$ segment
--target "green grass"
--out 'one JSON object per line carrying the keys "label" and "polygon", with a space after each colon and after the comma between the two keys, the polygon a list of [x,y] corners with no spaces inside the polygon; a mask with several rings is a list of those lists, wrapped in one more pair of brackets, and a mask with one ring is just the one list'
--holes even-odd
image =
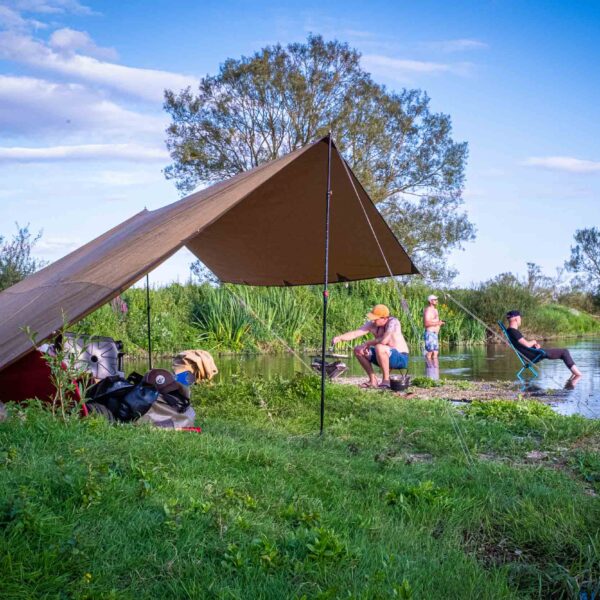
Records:
{"label": "green grass", "polygon": [[554,336],[559,332],[563,335],[583,335],[592,331],[598,331],[600,320],[588,314],[576,309],[556,304],[541,305],[532,316],[531,323],[528,323],[528,329],[534,331],[538,331],[546,335]]}
{"label": "green grass", "polygon": [[[0,598],[210,598],[574,598],[578,589],[600,581],[600,503],[589,494],[599,489],[599,422],[555,415],[536,404],[496,402],[461,410],[441,401],[406,401],[384,392],[363,392],[347,386],[329,386],[325,437],[318,437],[319,382],[313,377],[299,377],[291,381],[237,379],[196,389],[194,398],[203,434],[109,425],[98,419],[58,421],[34,407],[0,426]],[[526,458],[533,449],[549,457],[535,463]]]}

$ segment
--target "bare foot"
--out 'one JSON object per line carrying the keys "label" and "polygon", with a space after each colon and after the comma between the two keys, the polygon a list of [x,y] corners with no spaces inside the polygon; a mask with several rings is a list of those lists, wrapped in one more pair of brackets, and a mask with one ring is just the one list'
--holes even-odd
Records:
{"label": "bare foot", "polygon": [[576,365],[574,365],[571,367],[571,371],[573,375],[573,376],[580,377],[581,377],[582,373],[579,370]]}
{"label": "bare foot", "polygon": [[568,380],[564,387],[567,389],[574,389],[577,384],[581,378],[581,377],[580,373],[579,375],[573,374]]}

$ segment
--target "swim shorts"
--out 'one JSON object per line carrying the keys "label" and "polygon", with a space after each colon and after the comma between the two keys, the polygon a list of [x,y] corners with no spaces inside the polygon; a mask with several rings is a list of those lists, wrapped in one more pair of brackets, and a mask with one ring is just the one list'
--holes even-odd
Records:
{"label": "swim shorts", "polygon": [[424,335],[425,347],[426,352],[434,352],[439,351],[439,338],[437,333],[432,331],[425,331]]}
{"label": "swim shorts", "polygon": [[[407,369],[408,367],[409,357],[408,353],[403,353],[394,348],[390,349],[390,363],[389,365],[391,369]],[[380,366],[377,360],[376,352],[374,347],[370,347],[370,356],[369,358],[370,362],[378,366]]]}

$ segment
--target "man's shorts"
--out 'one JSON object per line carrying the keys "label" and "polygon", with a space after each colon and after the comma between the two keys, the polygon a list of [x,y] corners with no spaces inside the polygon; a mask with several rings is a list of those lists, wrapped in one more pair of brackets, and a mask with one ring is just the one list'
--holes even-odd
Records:
{"label": "man's shorts", "polygon": [[[394,348],[390,349],[390,369],[407,369],[408,367],[409,357],[408,353],[403,353]],[[374,347],[370,347],[370,356],[369,358],[370,362],[378,366],[380,366],[377,360],[376,352]]]}
{"label": "man's shorts", "polygon": [[439,340],[438,333],[431,331],[425,331],[424,335],[425,347],[426,352],[434,352],[439,351]]}

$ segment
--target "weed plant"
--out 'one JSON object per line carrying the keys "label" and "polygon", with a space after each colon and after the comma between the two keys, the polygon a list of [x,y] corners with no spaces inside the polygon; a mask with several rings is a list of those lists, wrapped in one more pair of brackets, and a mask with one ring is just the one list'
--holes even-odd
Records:
{"label": "weed plant", "polygon": [[[342,385],[327,386],[326,435],[318,437],[319,379],[300,376],[289,381],[235,378],[223,383],[196,388],[193,399],[204,433],[176,432],[130,425],[112,426],[99,418],[59,422],[36,407],[11,409],[11,418],[0,426],[0,597],[8,599],[38,597],[109,598],[469,598],[577,598],[580,590],[596,593],[600,575],[600,506],[593,494],[598,492],[600,423],[579,418],[558,416],[531,402],[480,404],[460,410],[442,401],[405,401],[387,392],[365,392]],[[534,450],[547,459],[533,463],[528,458]]]}

